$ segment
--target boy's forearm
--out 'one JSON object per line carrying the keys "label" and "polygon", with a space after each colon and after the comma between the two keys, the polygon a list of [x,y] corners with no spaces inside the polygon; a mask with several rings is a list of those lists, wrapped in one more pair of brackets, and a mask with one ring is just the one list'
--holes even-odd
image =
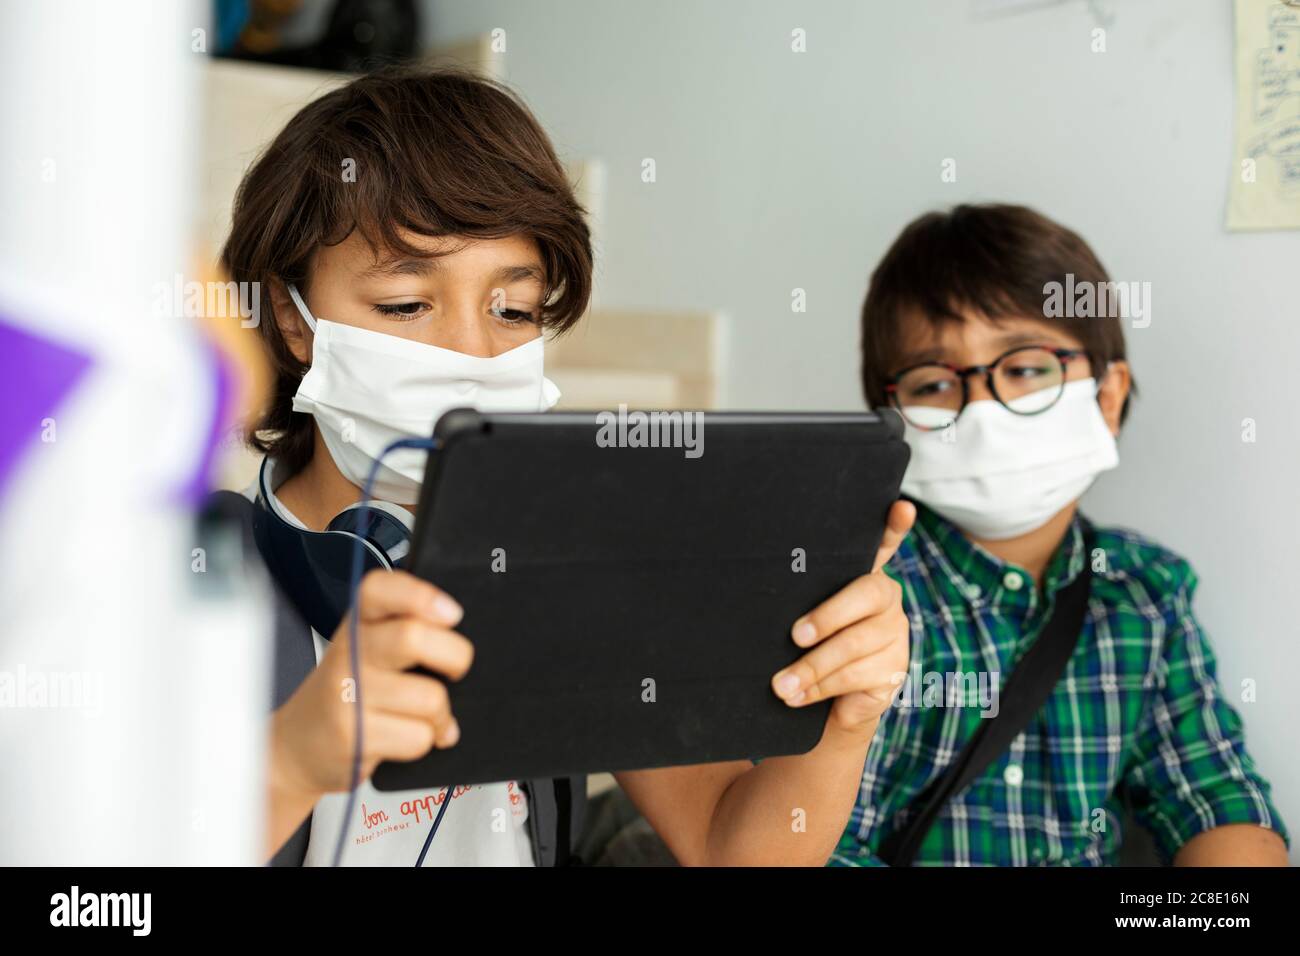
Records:
{"label": "boy's forearm", "polygon": [[1288,866],[1286,844],[1278,833],[1255,824],[1228,824],[1205,831],[1192,838],[1177,853],[1174,860],[1175,866]]}
{"label": "boy's forearm", "polygon": [[286,761],[275,719],[273,716],[269,750],[269,762],[267,776],[267,822],[264,851],[268,861],[285,844],[312,811],[321,794],[312,792],[296,784],[286,770]]}
{"label": "boy's forearm", "polygon": [[841,837],[858,795],[867,751],[877,725],[873,723],[866,731],[848,734],[829,724],[817,747],[803,755],[769,758],[737,777],[720,797],[709,830],[703,864],[733,866],[756,865],[824,866]]}

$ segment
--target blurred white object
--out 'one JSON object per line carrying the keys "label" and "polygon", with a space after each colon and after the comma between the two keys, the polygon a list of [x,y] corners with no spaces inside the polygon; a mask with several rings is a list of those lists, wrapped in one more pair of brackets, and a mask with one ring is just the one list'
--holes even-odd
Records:
{"label": "blurred white object", "polygon": [[[0,674],[29,685],[90,687],[91,694],[12,700],[0,710],[0,864],[228,864],[261,862],[263,732],[269,681],[270,626],[265,606],[244,588],[219,601],[199,567],[188,488],[205,458],[220,398],[208,353],[191,320],[155,315],[156,289],[188,271],[199,102],[196,73],[209,43],[206,3],[149,2],[147,12],[86,0],[6,5],[0,10],[0,134],[10,164],[0,182],[0,320],[67,344],[88,357],[90,368],[52,414],[53,431],[27,445],[0,495]],[[6,387],[23,388],[25,370],[17,369]]]}

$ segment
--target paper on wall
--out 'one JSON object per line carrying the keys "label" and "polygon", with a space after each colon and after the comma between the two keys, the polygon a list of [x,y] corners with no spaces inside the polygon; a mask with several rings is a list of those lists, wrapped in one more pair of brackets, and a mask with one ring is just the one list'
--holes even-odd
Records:
{"label": "paper on wall", "polygon": [[1234,161],[1227,210],[1228,230],[1300,229],[1300,0],[1235,0],[1236,67],[1236,131]]}

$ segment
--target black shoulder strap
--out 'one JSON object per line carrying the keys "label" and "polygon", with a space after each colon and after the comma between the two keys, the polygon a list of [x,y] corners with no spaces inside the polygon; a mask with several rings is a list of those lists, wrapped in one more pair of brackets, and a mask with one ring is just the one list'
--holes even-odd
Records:
{"label": "black shoulder strap", "polygon": [[571,826],[573,810],[573,800],[572,781],[567,776],[555,779],[555,792],[557,809],[556,866],[570,865],[572,854],[572,841]]}
{"label": "black shoulder strap", "polygon": [[542,867],[582,865],[582,862],[574,851],[574,845],[582,831],[586,802],[586,776],[578,776],[547,779],[520,780],[519,784],[528,799],[528,826],[536,866]]}
{"label": "black shoulder strap", "polygon": [[910,866],[927,832],[949,799],[976,779],[1009,746],[1049,698],[1072,655],[1083,630],[1091,583],[1091,536],[1085,524],[1084,568],[1070,584],[1056,593],[1053,614],[1003,686],[999,713],[981,725],[948,769],[910,804],[907,824],[887,837],[877,855],[889,866]]}

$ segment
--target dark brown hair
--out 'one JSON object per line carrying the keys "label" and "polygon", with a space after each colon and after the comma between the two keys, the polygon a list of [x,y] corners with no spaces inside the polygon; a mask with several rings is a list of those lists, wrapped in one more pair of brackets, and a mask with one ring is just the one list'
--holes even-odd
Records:
{"label": "dark brown hair", "polygon": [[[1108,362],[1125,359],[1126,351],[1120,315],[1048,318],[1045,313],[1046,285],[1055,282],[1065,285],[1067,274],[1073,274],[1075,285],[1110,281],[1098,257],[1079,235],[1029,208],[1012,205],[958,205],[948,212],[930,212],[911,222],[897,238],[871,276],[861,318],[862,382],[866,399],[872,407],[887,404],[885,386],[901,358],[904,321],[922,321],[934,326],[963,321],[963,312],[976,312],[994,322],[1009,318],[1039,319],[1057,324],[1062,331],[1080,341],[1087,352],[1094,376],[1101,380]],[[1121,417],[1127,414],[1127,400]]]}
{"label": "dark brown hair", "polygon": [[[518,98],[502,86],[465,72],[386,67],[319,97],[294,116],[245,175],[234,202],[231,233],[221,254],[222,264],[234,281],[261,283],[260,315],[274,316],[270,293],[271,280],[296,283],[305,293],[313,254],[323,245],[338,244],[357,229],[378,255],[428,255],[403,241],[402,230],[426,236],[462,236],[485,240],[521,234],[537,242],[547,278],[540,319],[545,328],[562,331],[576,323],[586,311],[591,290],[592,258],[589,229],[563,169],[543,129]],[[246,430],[249,444],[286,462],[295,471],[312,457],[314,437],[311,416],[292,411],[292,399],[308,367],[295,358],[275,320],[258,323],[272,365],[273,387],[265,410]]]}

